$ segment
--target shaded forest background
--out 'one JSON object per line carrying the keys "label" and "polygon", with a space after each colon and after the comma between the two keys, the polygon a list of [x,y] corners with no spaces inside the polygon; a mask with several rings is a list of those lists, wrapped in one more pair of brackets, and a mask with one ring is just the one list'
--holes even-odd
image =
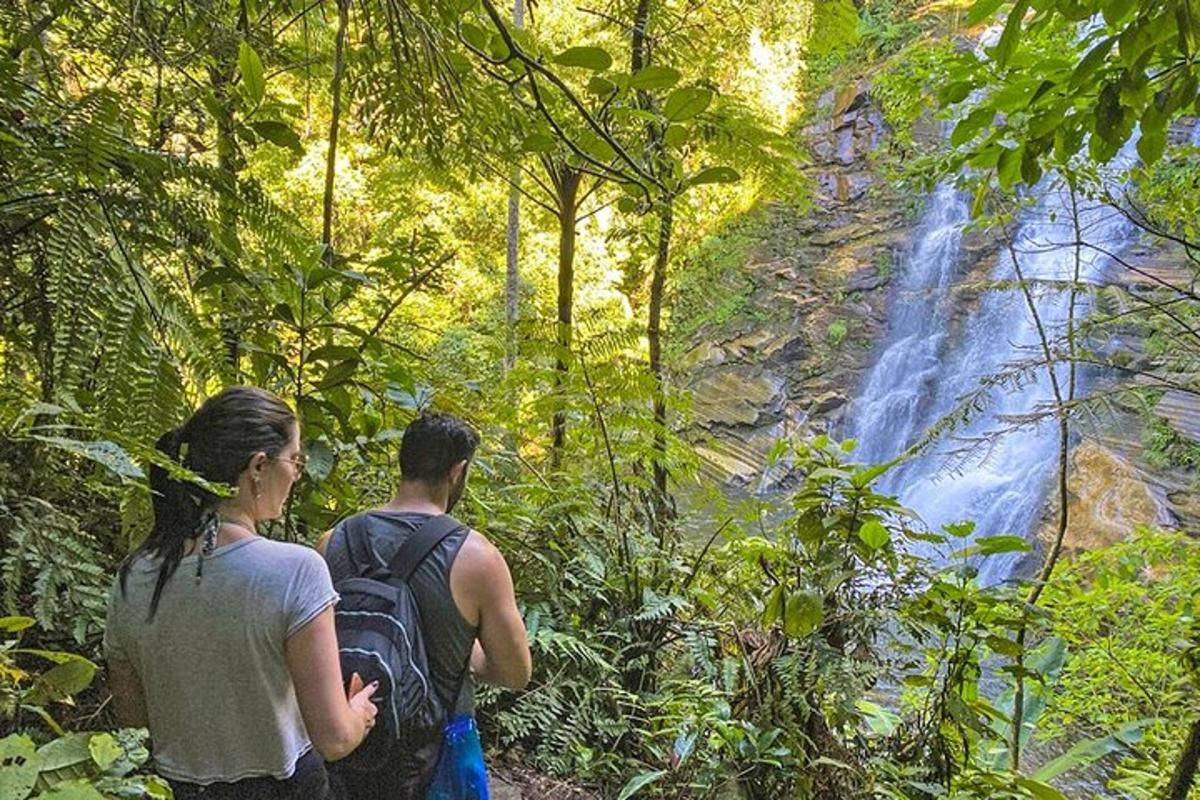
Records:
{"label": "shaded forest background", "polygon": [[[1070,443],[1078,420],[1119,402],[1150,410],[1165,391],[1197,392],[1196,232],[1200,154],[1185,134],[1197,110],[1200,7],[1194,0],[981,0],[975,3],[908,0],[649,0],[498,6],[490,0],[129,0],[13,0],[0,14],[0,426],[0,576],[2,591],[0,798],[165,797],[139,733],[115,730],[96,661],[110,576],[149,528],[146,463],[165,463],[151,443],[219,387],[246,382],[275,390],[299,411],[309,463],[274,537],[309,543],[341,516],[386,500],[397,478],[397,441],[407,421],[427,407],[463,415],[484,434],[462,516],[496,540],[511,564],[534,652],[535,680],[527,692],[480,691],[480,722],[496,769],[558,797],[896,798],[1197,797],[1200,562],[1188,533],[1139,528],[1118,544],[1064,560]],[[789,476],[767,497],[731,493],[707,475],[693,445],[687,354],[730,317],[764,314],[737,278],[741,267],[820,201],[806,128],[824,112],[820,100],[861,79],[888,129],[871,162],[899,203],[950,179],[972,192],[976,226],[1001,238],[1046,173],[1130,216],[1148,242],[1176,248],[1175,278],[1137,289],[1017,281],[985,290],[1099,296],[1095,313],[1042,336],[1042,349],[1000,382],[1012,389],[1039,370],[1073,375],[1078,364],[1140,376],[1097,398],[1075,397],[1065,384],[1037,420],[1061,436],[1052,529],[1044,547],[1019,536],[974,537],[970,520],[935,531],[872,485],[892,465],[855,464],[855,444],[820,435],[780,441],[768,458]],[[1194,478],[1200,446],[1149,413],[1152,457]],[[1134,138],[1140,158],[1130,193],[1111,197],[1097,170]],[[1017,553],[1036,562],[1029,575],[993,586],[977,581],[980,560]],[[848,327],[827,325],[818,357],[836,362]],[[1117,336],[1147,343],[1136,354],[1106,346]],[[818,302],[837,306],[841,288],[816,286]]]}

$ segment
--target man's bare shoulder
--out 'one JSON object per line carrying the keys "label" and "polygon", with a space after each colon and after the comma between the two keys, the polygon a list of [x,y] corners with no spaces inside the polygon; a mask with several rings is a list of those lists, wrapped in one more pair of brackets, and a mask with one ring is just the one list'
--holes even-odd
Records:
{"label": "man's bare shoulder", "polygon": [[493,572],[498,569],[507,570],[505,559],[499,549],[484,535],[478,531],[472,529],[466,538],[455,561],[456,565],[475,575],[484,576]]}

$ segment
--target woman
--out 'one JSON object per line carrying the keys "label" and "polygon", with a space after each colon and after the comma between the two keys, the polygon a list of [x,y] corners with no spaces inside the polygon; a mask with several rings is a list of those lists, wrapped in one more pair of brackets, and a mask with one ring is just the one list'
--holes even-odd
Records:
{"label": "woman", "polygon": [[344,757],[358,745],[374,723],[373,686],[364,688],[357,675],[352,679],[349,698],[344,694],[331,607],[338,600],[322,557],[309,548],[267,540],[256,533],[257,522],[281,517],[290,489],[304,468],[296,417],[278,397],[256,388],[233,387],[208,400],[185,425],[160,437],[156,448],[208,483],[178,480],[158,465],[150,468],[154,521],[150,537],[122,566],[110,600],[105,639],[110,685],[121,724],[149,728],[157,771],[170,782],[177,798],[322,800],[331,794],[324,763]]}

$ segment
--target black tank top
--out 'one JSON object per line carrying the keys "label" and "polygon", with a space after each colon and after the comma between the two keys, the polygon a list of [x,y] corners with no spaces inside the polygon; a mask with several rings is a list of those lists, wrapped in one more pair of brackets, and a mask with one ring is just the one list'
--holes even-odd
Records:
{"label": "black tank top", "polygon": [[[470,530],[464,527],[443,539],[418,566],[409,582],[420,609],[432,679],[440,697],[451,703],[455,713],[474,713],[474,690],[468,667],[470,656],[478,629],[463,618],[452,596],[450,586],[450,570]],[[405,540],[433,515],[424,513],[371,510],[355,516],[357,530],[366,532],[369,547],[383,565],[389,563]],[[325,552],[333,583],[358,575],[345,544],[344,521],[337,526]]]}

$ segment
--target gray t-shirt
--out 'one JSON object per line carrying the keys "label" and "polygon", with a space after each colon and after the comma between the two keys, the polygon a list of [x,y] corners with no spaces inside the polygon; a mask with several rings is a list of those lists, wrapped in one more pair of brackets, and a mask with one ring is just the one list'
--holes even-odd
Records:
{"label": "gray t-shirt", "polygon": [[143,684],[156,769],[166,778],[200,784],[234,781],[254,776],[290,777],[300,756],[311,749],[285,659],[285,640],[338,600],[323,558],[310,548],[255,537],[220,546],[204,559],[202,578],[195,579],[197,555],[185,557],[163,591],[155,618],[147,620],[159,562],[143,556],[130,568],[123,597],[118,582],[114,582],[104,640],[106,658],[132,664]]}

